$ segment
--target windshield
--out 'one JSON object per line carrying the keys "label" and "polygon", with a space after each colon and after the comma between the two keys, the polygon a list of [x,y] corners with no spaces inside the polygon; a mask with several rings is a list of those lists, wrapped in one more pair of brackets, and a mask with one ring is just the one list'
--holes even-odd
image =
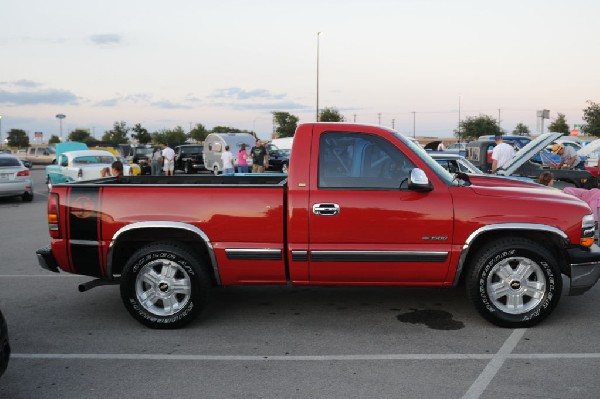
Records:
{"label": "windshield", "polygon": [[114,160],[114,158],[109,156],[84,156],[82,157],[78,157],[73,160],[73,164],[75,165],[98,164],[111,164]]}
{"label": "windshield", "polygon": [[135,150],[135,154],[138,155],[148,155],[152,154],[153,150],[152,148],[136,148]]}

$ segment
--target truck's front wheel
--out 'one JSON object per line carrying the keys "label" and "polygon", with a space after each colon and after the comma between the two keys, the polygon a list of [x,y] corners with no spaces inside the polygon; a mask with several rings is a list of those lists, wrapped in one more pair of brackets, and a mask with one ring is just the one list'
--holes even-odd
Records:
{"label": "truck's front wheel", "polygon": [[193,320],[202,309],[207,299],[209,287],[208,277],[200,259],[185,248],[174,243],[158,242],[144,247],[139,250],[129,259],[122,274],[121,287],[121,297],[126,308],[139,322],[151,328],[172,329],[181,327]]}
{"label": "truck's front wheel", "polygon": [[562,288],[562,278],[554,257],[547,249],[533,241],[519,238],[506,238],[491,243],[483,247],[475,256],[467,277],[467,294],[477,309],[486,319],[499,326],[517,328],[535,325],[550,314],[560,299]]}

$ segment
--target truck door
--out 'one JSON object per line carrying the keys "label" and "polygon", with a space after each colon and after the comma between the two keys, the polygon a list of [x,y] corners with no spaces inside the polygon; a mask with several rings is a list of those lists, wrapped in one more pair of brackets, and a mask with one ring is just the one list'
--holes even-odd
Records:
{"label": "truck door", "polygon": [[320,137],[318,146],[313,146],[311,158],[319,161],[311,164],[311,176],[318,176],[310,181],[309,200],[309,278],[311,282],[358,284],[364,283],[401,284],[419,283],[437,285],[444,281],[448,270],[453,223],[453,207],[447,185],[437,183],[430,192],[419,192],[408,190],[407,183],[409,173],[416,166],[395,144],[377,135],[364,133],[323,132]]}

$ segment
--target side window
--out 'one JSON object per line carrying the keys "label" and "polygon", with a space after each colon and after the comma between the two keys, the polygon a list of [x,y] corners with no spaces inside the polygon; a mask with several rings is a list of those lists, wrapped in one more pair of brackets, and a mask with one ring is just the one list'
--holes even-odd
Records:
{"label": "side window", "polygon": [[68,166],[68,158],[65,156],[63,156],[61,155],[60,165],[64,167]]}
{"label": "side window", "polygon": [[399,189],[401,185],[407,181],[410,171],[414,168],[414,164],[399,150],[386,140],[374,135],[359,133],[339,133],[325,133],[320,137],[319,158],[319,176],[318,187],[325,189],[345,188],[356,189]]}

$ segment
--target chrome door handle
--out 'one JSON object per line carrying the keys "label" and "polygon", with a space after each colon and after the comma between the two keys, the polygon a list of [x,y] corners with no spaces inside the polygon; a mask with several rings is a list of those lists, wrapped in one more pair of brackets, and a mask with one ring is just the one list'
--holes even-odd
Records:
{"label": "chrome door handle", "polygon": [[314,204],[312,208],[315,215],[329,216],[333,216],[339,214],[340,212],[340,208],[338,204],[332,203],[320,203],[318,204]]}

